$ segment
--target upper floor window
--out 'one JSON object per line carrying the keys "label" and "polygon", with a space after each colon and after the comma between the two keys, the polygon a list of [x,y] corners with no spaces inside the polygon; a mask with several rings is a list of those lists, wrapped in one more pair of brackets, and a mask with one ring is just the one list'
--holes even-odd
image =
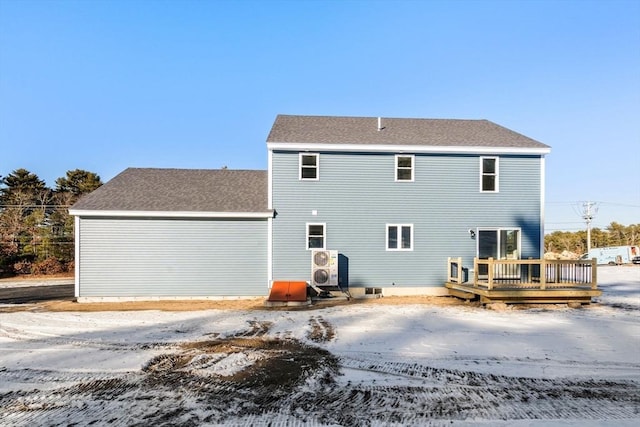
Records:
{"label": "upper floor window", "polygon": [[319,180],[319,154],[315,153],[300,153],[299,158],[299,180]]}
{"label": "upper floor window", "polygon": [[387,251],[408,251],[413,250],[413,224],[387,224]]}
{"label": "upper floor window", "polygon": [[414,181],[414,160],[415,160],[413,155],[396,155],[395,158],[396,173],[395,178],[396,181],[403,181],[410,182]]}
{"label": "upper floor window", "polygon": [[307,223],[306,242],[307,240],[307,249],[325,249],[325,237],[326,225],[323,223]]}
{"label": "upper floor window", "polygon": [[499,159],[496,157],[480,157],[481,168],[480,185],[482,192],[498,192],[499,188],[499,183],[498,179],[499,175]]}

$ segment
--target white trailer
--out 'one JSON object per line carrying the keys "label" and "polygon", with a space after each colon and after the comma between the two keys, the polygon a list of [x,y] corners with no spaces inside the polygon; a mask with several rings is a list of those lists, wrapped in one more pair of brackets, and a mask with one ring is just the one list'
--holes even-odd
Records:
{"label": "white trailer", "polygon": [[593,248],[587,253],[581,256],[581,259],[588,259],[597,258],[597,264],[604,264],[615,265],[626,264],[634,262],[634,258],[640,257],[640,247],[636,246],[614,246],[610,247]]}

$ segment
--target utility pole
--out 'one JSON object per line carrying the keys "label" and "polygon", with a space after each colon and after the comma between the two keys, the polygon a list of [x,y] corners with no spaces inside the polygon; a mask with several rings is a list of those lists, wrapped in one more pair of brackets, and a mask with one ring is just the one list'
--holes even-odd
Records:
{"label": "utility pole", "polygon": [[587,229],[587,245],[586,252],[589,253],[591,248],[591,223],[594,217],[597,212],[596,202],[588,202],[583,202],[583,211],[582,218],[586,221]]}

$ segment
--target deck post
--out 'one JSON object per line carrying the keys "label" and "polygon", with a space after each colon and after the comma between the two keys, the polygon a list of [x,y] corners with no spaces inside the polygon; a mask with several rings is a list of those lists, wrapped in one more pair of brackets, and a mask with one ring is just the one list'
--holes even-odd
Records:
{"label": "deck post", "polygon": [[458,283],[464,283],[463,271],[462,262],[462,257],[458,257],[457,260],[457,267]]}
{"label": "deck post", "polygon": [[592,271],[591,287],[593,289],[597,289],[597,258],[592,258],[591,263],[591,273]]}
{"label": "deck post", "polygon": [[476,257],[474,257],[474,272],[473,283],[474,287],[478,287],[478,258]]}
{"label": "deck post", "polygon": [[542,257],[540,264],[540,289],[545,291],[546,287],[546,269],[547,265],[546,264],[546,260]]}
{"label": "deck post", "polygon": [[494,259],[490,256],[488,259],[488,290],[492,290],[493,288],[494,267]]}

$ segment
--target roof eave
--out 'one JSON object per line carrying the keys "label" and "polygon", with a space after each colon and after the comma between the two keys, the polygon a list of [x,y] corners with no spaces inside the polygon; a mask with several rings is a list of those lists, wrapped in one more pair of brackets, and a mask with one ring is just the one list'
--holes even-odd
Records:
{"label": "roof eave", "polygon": [[70,215],[80,217],[130,217],[139,218],[143,217],[152,218],[208,218],[231,219],[235,218],[240,219],[262,219],[271,218],[275,215],[273,211],[253,212],[215,212],[193,211],[162,211],[108,210],[69,209]]}
{"label": "roof eave", "polygon": [[401,152],[447,154],[517,154],[544,155],[550,153],[550,147],[511,147],[489,146],[446,146],[394,144],[357,144],[313,143],[269,142],[267,144],[268,150],[275,151],[318,151],[341,152],[392,152],[396,153]]}

